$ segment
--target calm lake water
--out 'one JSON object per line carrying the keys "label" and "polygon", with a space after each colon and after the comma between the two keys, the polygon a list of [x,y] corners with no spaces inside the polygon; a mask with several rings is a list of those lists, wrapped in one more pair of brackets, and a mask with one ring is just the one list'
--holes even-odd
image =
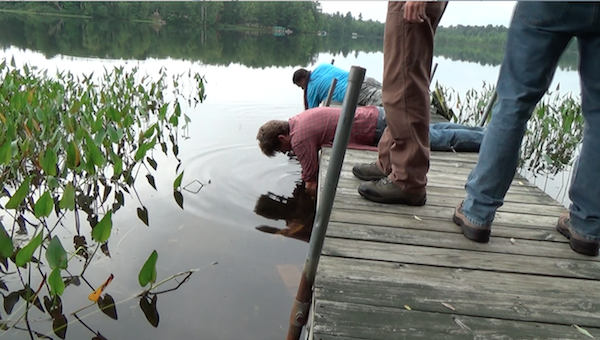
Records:
{"label": "calm lake water", "polygon": [[[158,157],[159,169],[156,175],[156,191],[144,181],[139,181],[138,191],[150,214],[150,227],[146,227],[136,216],[136,204],[128,204],[113,216],[113,235],[110,242],[111,259],[101,254],[86,273],[86,279],[96,287],[112,273],[116,278],[106,290],[117,302],[118,320],[114,320],[92,308],[83,313],[85,326],[69,314],[88,303],[87,297],[92,291],[84,284],[68,287],[62,300],[69,323],[67,339],[94,338],[93,330],[107,339],[240,339],[279,340],[285,337],[292,304],[308,245],[303,241],[257,231],[258,225],[285,229],[286,221],[265,218],[254,212],[261,195],[291,197],[300,176],[300,166],[283,156],[267,158],[260,152],[255,139],[258,128],[269,119],[286,119],[302,111],[302,92],[291,81],[293,71],[299,67],[311,68],[335,59],[335,66],[347,69],[354,65],[365,67],[368,75],[381,80],[383,56],[380,48],[373,51],[373,42],[356,41],[332,50],[321,42],[312,43],[315,38],[257,36],[218,32],[205,37],[196,30],[148,29],[149,36],[131,36],[122,45],[124,51],[131,50],[130,56],[98,47],[108,43],[80,38],[85,33],[72,33],[71,45],[58,42],[67,40],[58,33],[50,34],[47,23],[25,29],[3,30],[0,57],[50,70],[66,70],[79,74],[99,73],[115,66],[138,67],[143,73],[156,74],[162,66],[172,73],[197,72],[206,77],[206,102],[185,111],[192,120],[185,140],[181,139],[179,145],[185,185],[205,184],[197,193],[185,191],[184,211],[179,208],[173,198],[171,186],[175,176],[176,160]],[[127,300],[140,291],[137,274],[147,257],[155,248],[158,253],[158,280],[181,271],[203,268],[177,290],[158,296],[159,325],[155,329],[145,318],[136,299]],[[437,55],[434,60],[438,65],[435,80],[461,94],[472,88],[481,89],[482,82],[495,83],[499,67]],[[558,70],[553,86],[560,82],[561,92],[579,93],[577,72]],[[556,179],[540,180],[546,191],[565,203],[562,173]],[[33,330],[54,337],[46,315],[34,310],[30,316]],[[16,277],[5,276],[4,280],[10,289],[19,289]],[[72,235],[66,229],[63,243],[72,252]],[[9,335],[21,339],[29,339],[27,332],[11,330]],[[171,50],[162,47],[167,40],[181,41],[184,46],[169,45]],[[148,48],[127,44],[135,41],[145,42]],[[261,47],[250,51],[239,47],[244,45]],[[280,51],[288,46],[294,53]],[[304,44],[305,48],[296,48],[294,44]],[[71,34],[63,27],[62,34]]]}

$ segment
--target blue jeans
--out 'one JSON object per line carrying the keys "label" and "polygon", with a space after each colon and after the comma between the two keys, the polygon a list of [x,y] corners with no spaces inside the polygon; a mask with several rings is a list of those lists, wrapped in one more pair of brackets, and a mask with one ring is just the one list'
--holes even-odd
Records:
{"label": "blue jeans", "polygon": [[585,120],[584,136],[580,155],[574,166],[569,195],[572,202],[570,207],[571,225],[577,233],[589,240],[600,240],[600,145],[600,17],[600,3],[521,2],[516,5],[509,31],[504,59],[501,67],[497,86],[498,100],[492,111],[492,118],[481,146],[478,163],[469,176],[465,186],[467,195],[462,209],[467,219],[476,225],[487,226],[491,225],[497,209],[502,205],[507,191],[515,174],[521,144],[528,121],[535,106],[547,90],[554,74],[559,58],[573,37],[577,37],[579,44],[582,109]]}
{"label": "blue jeans", "polygon": [[435,123],[430,125],[430,147],[432,151],[446,151],[469,152],[478,152],[485,133],[485,128],[477,126],[473,127],[452,123]]}
{"label": "blue jeans", "polygon": [[[443,123],[436,123],[430,124],[429,132],[430,134],[430,149],[433,151],[444,151],[471,152],[478,152],[486,129],[482,127],[472,127],[454,123]],[[376,136],[374,145],[377,145],[387,125],[385,118],[385,113],[383,107],[378,107],[379,113],[376,129]]]}

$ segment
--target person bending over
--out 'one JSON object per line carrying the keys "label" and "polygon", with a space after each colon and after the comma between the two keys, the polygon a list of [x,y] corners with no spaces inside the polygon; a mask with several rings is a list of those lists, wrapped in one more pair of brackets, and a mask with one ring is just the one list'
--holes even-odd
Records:
{"label": "person bending over", "polygon": [[[330,64],[321,64],[312,71],[309,71],[303,68],[296,70],[293,75],[293,83],[304,90],[304,104],[306,109],[317,107],[326,99],[333,79],[337,77],[337,83],[332,97],[332,101],[343,102],[344,97],[347,89],[349,72],[341,69]],[[382,105],[381,97],[382,93],[382,84],[378,81],[367,76],[364,80],[359,93],[358,106]]]}
{"label": "person bending over", "polygon": [[[303,112],[287,120],[271,120],[260,127],[257,136],[261,152],[270,157],[275,156],[277,152],[286,153],[291,152],[297,157],[302,169],[302,180],[305,181],[307,190],[316,191],[318,172],[318,151],[324,146],[332,145],[342,108],[328,107],[317,107]],[[477,152],[484,135],[485,129],[480,127],[469,127],[464,125],[452,123],[434,123],[430,125],[431,143],[431,150],[438,151]],[[375,150],[386,126],[385,113],[383,107],[371,106],[356,108],[355,116],[350,135],[348,148],[368,150]],[[385,176],[369,169],[360,169],[356,167],[352,170],[356,176],[365,180],[373,180]]]}

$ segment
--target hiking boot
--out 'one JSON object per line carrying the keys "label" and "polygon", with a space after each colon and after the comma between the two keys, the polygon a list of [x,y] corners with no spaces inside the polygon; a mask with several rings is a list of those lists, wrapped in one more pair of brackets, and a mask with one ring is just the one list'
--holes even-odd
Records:
{"label": "hiking boot", "polygon": [[570,217],[569,213],[563,213],[559,218],[557,224],[557,230],[564,236],[570,240],[570,245],[572,249],[576,252],[584,255],[593,256],[598,256],[599,252],[599,242],[585,239],[574,230],[572,226],[570,221]]}
{"label": "hiking boot", "polygon": [[462,208],[464,202],[462,202],[457,206],[456,206],[453,218],[454,223],[461,227],[463,235],[467,238],[473,241],[481,243],[488,243],[489,241],[491,230],[491,226],[479,226],[474,224],[467,219],[463,212]]}
{"label": "hiking boot", "polygon": [[382,203],[403,204],[413,206],[421,206],[425,204],[426,200],[426,193],[418,194],[410,194],[405,192],[386,177],[384,177],[377,181],[365,182],[360,185],[358,189],[359,194],[369,200],[376,202]]}
{"label": "hiking boot", "polygon": [[374,161],[371,163],[361,163],[354,165],[352,171],[355,176],[360,179],[365,181],[369,181],[378,180],[382,178],[387,177],[387,175],[381,171]]}

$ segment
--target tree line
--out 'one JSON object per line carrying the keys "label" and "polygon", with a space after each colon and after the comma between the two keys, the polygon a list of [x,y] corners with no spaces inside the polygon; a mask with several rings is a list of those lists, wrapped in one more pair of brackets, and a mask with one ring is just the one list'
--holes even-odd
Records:
{"label": "tree line", "polygon": [[[443,56],[452,60],[460,60],[477,62],[483,65],[497,65],[501,64],[504,54],[508,31],[508,27],[491,25],[483,26],[469,26],[458,25],[446,27],[438,27],[435,39],[435,47],[436,55]],[[576,40],[573,40],[564,53],[559,63],[559,67],[564,69],[573,70],[577,69],[578,57],[578,53]]]}
{"label": "tree line", "polygon": [[264,1],[249,2],[245,1],[228,1],[224,2],[210,1],[176,2],[118,2],[0,2],[0,10],[21,11],[59,15],[71,15],[82,16],[99,19],[134,20],[152,20],[172,24],[211,26],[217,25],[224,26],[238,26],[254,28],[265,28],[269,29],[274,26],[282,26],[290,29],[295,33],[315,33],[319,31],[324,31],[334,35],[350,35],[354,33],[361,35],[383,35],[383,24],[372,20],[363,20],[361,14],[355,19],[351,12],[330,14],[324,14],[318,1],[292,2]]}

